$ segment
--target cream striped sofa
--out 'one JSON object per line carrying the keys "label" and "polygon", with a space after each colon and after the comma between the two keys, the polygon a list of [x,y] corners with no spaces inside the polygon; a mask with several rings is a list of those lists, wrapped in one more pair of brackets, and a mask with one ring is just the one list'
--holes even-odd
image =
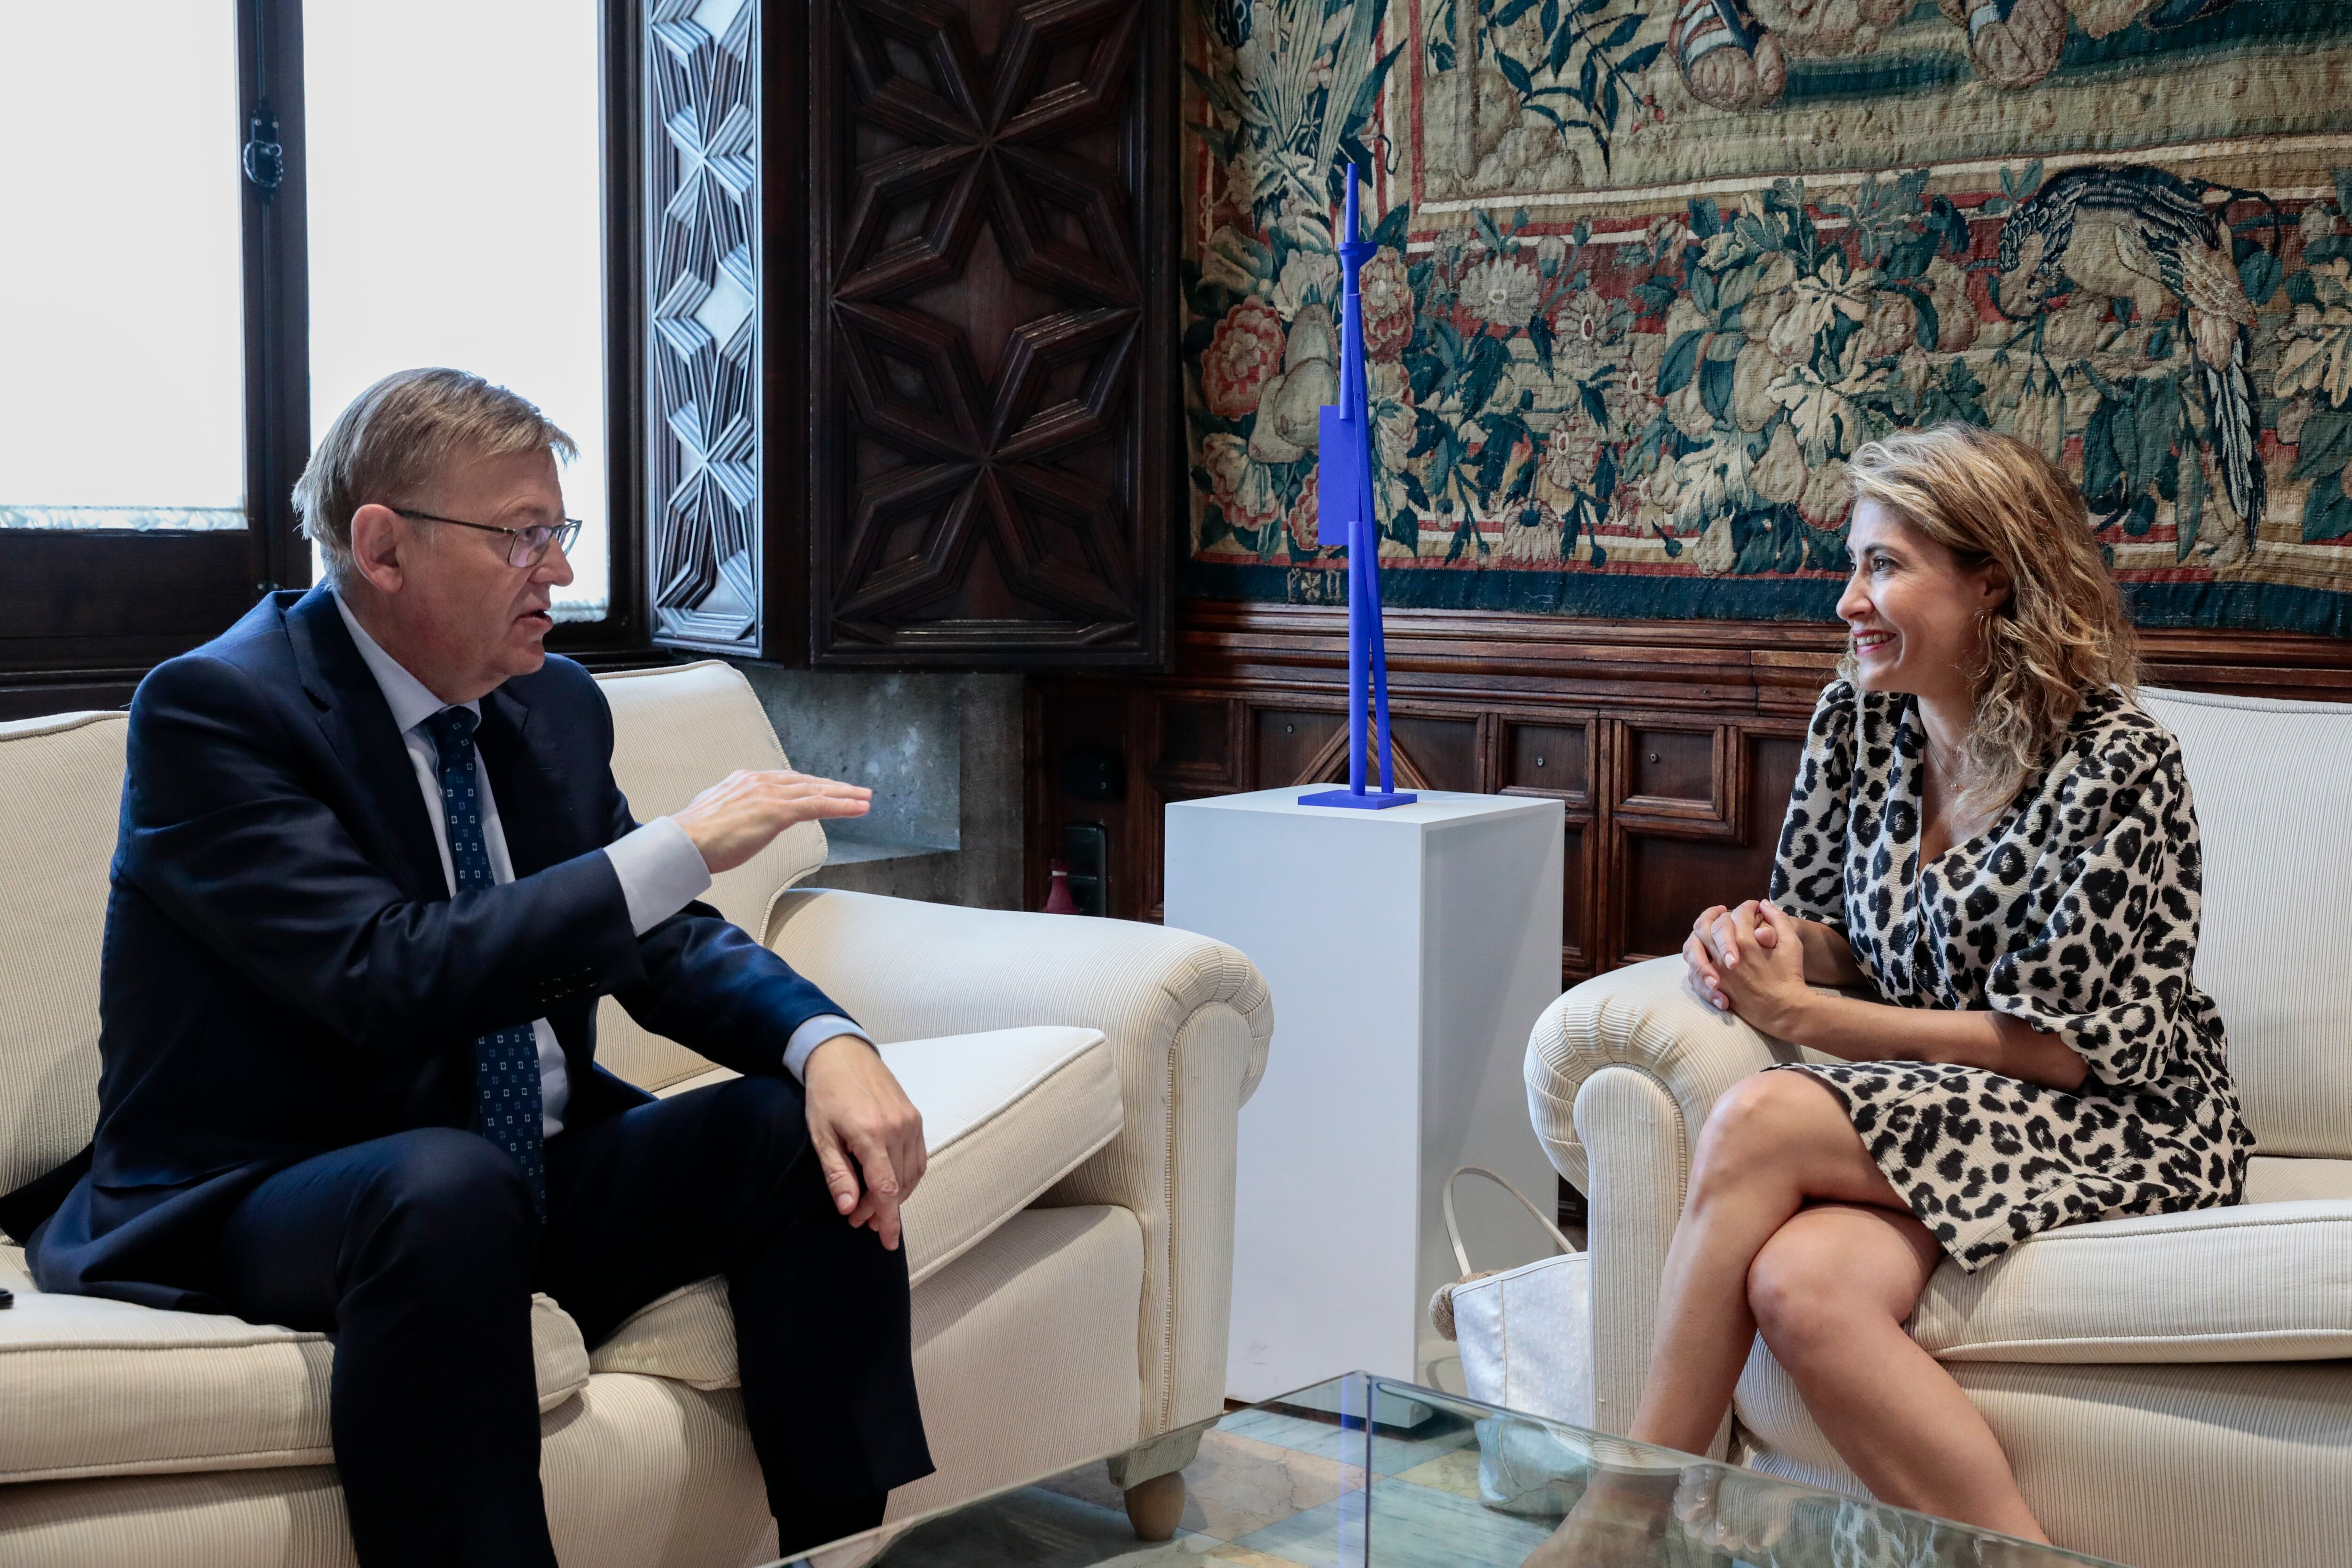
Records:
{"label": "cream striped sofa", "polygon": [[[938,1473],[892,1496],[895,1518],[1115,1449],[1114,1480],[1131,1488],[1178,1469],[1191,1452],[1162,1435],[1223,1409],[1237,1113],[1263,1070],[1272,1016],[1263,981],[1239,952],[1187,933],[1122,922],[977,910],[792,886],[824,863],[825,838],[811,823],[718,881],[709,901],[782,953],[870,1028],[925,1114],[931,1170],[906,1212],[919,1383]],[[0,1279],[18,1299],[0,1318],[0,1567],[327,1568],[352,1562],[327,1433],[331,1343],[315,1333],[32,1290],[20,1248],[0,1245]],[[556,1301],[535,1304],[545,1490],[565,1568],[734,1567],[772,1557],[774,1538],[741,1420],[722,1283],[709,1280],[651,1305],[602,1345],[588,1347]],[[96,1110],[99,952],[127,723],[121,713],[84,713],[0,725],[0,1191],[71,1155],[90,1134]],[[732,767],[782,765],[777,737],[740,674],[713,662],[603,679],[618,731],[614,770],[640,818],[673,810]],[[642,1030],[609,1000],[600,1022],[600,1061],[657,1093],[687,1089],[725,1071]]]}
{"label": "cream striped sofa", "polygon": [[[1950,1370],[1995,1429],[2039,1518],[2060,1544],[2143,1568],[2334,1568],[2352,1559],[2352,708],[2147,689],[2141,700],[2181,741],[2206,853],[2204,921],[2196,974],[2223,1012],[2245,1111],[2259,1142],[2242,1207],[2082,1225],[2037,1237],[1972,1277],[1948,1263],[1932,1279],[1908,1327]],[[1591,1197],[1596,1425],[1623,1432],[1642,1393],[1664,1257],[1683,1203],[1692,1142],[1717,1098],[1742,1077],[1796,1052],[1701,1003],[1685,987],[1679,957],[1633,965],[1573,988],[1534,1028],[1526,1066],[1532,1119],[1557,1168]],[[1739,1463],[1857,1493],[1862,1489],[1808,1416],[1792,1384],[1759,1341],[1739,1384],[1728,1441]]]}

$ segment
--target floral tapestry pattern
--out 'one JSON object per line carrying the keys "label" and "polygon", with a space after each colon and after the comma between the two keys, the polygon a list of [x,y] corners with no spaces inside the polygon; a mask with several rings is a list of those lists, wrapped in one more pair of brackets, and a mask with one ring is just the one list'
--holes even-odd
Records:
{"label": "floral tapestry pattern", "polygon": [[1343,559],[1321,537],[1314,479],[1318,406],[1338,400],[1334,210],[1346,162],[1364,168],[1379,252],[1361,277],[1386,593],[1390,604],[1649,617],[1829,618],[1844,570],[1845,457],[1897,426],[1958,418],[2006,429],[2046,449],[2083,482],[2101,542],[2144,624],[2352,631],[2352,5],[2252,0],[1197,0],[1188,39],[1189,226],[1182,271],[1192,514],[1186,589],[1212,596],[1324,604],[1344,593]]}

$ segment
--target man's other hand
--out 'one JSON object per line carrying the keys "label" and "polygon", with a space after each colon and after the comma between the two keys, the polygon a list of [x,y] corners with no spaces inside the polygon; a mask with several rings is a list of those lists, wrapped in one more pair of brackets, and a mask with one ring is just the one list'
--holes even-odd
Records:
{"label": "man's other hand", "polygon": [[805,821],[864,816],[869,808],[872,792],[865,787],[783,770],[738,771],[700,794],[672,818],[686,831],[714,876],[748,861],[787,828]]}
{"label": "man's other hand", "polygon": [[921,1117],[873,1047],[855,1036],[837,1036],[815,1047],[803,1068],[808,1123],[836,1208],[852,1225],[874,1227],[886,1247],[896,1250],[901,1239],[900,1205],[912,1194],[927,1166]]}

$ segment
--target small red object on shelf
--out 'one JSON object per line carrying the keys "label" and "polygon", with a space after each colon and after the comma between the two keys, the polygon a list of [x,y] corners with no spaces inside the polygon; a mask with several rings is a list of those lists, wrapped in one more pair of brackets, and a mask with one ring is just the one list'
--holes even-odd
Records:
{"label": "small red object on shelf", "polygon": [[1059,859],[1050,862],[1051,882],[1048,896],[1042,913],[1076,915],[1080,912],[1072,896],[1067,880],[1068,871],[1067,862]]}

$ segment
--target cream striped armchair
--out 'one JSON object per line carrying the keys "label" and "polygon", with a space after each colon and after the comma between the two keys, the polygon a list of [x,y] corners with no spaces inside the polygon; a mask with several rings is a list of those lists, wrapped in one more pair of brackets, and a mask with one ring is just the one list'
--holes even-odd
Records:
{"label": "cream striped armchair", "polygon": [[[1908,1329],[1948,1367],[2000,1438],[2036,1514],[2060,1544],[2144,1568],[2336,1568],[2352,1556],[2352,708],[2147,689],[2141,700],[2181,741],[2206,853],[2204,923],[2196,976],[2221,1008],[2246,1115],[2259,1143],[2241,1207],[2082,1225],[2038,1236],[1971,1277],[1948,1263],[1932,1279]],[[1557,1169],[1590,1196],[1595,1424],[1622,1433],[1643,1390],[1663,1261],[1684,1201],[1692,1143],[1716,1100],[1741,1078],[1798,1052],[1698,1001],[1674,957],[1631,966],[1576,986],[1545,1013],[1533,1032],[1525,1067],[1532,1120]],[[1816,1429],[1793,1385],[1759,1341],[1740,1381],[1727,1439],[1737,1462],[1859,1494],[1861,1486]]]}

